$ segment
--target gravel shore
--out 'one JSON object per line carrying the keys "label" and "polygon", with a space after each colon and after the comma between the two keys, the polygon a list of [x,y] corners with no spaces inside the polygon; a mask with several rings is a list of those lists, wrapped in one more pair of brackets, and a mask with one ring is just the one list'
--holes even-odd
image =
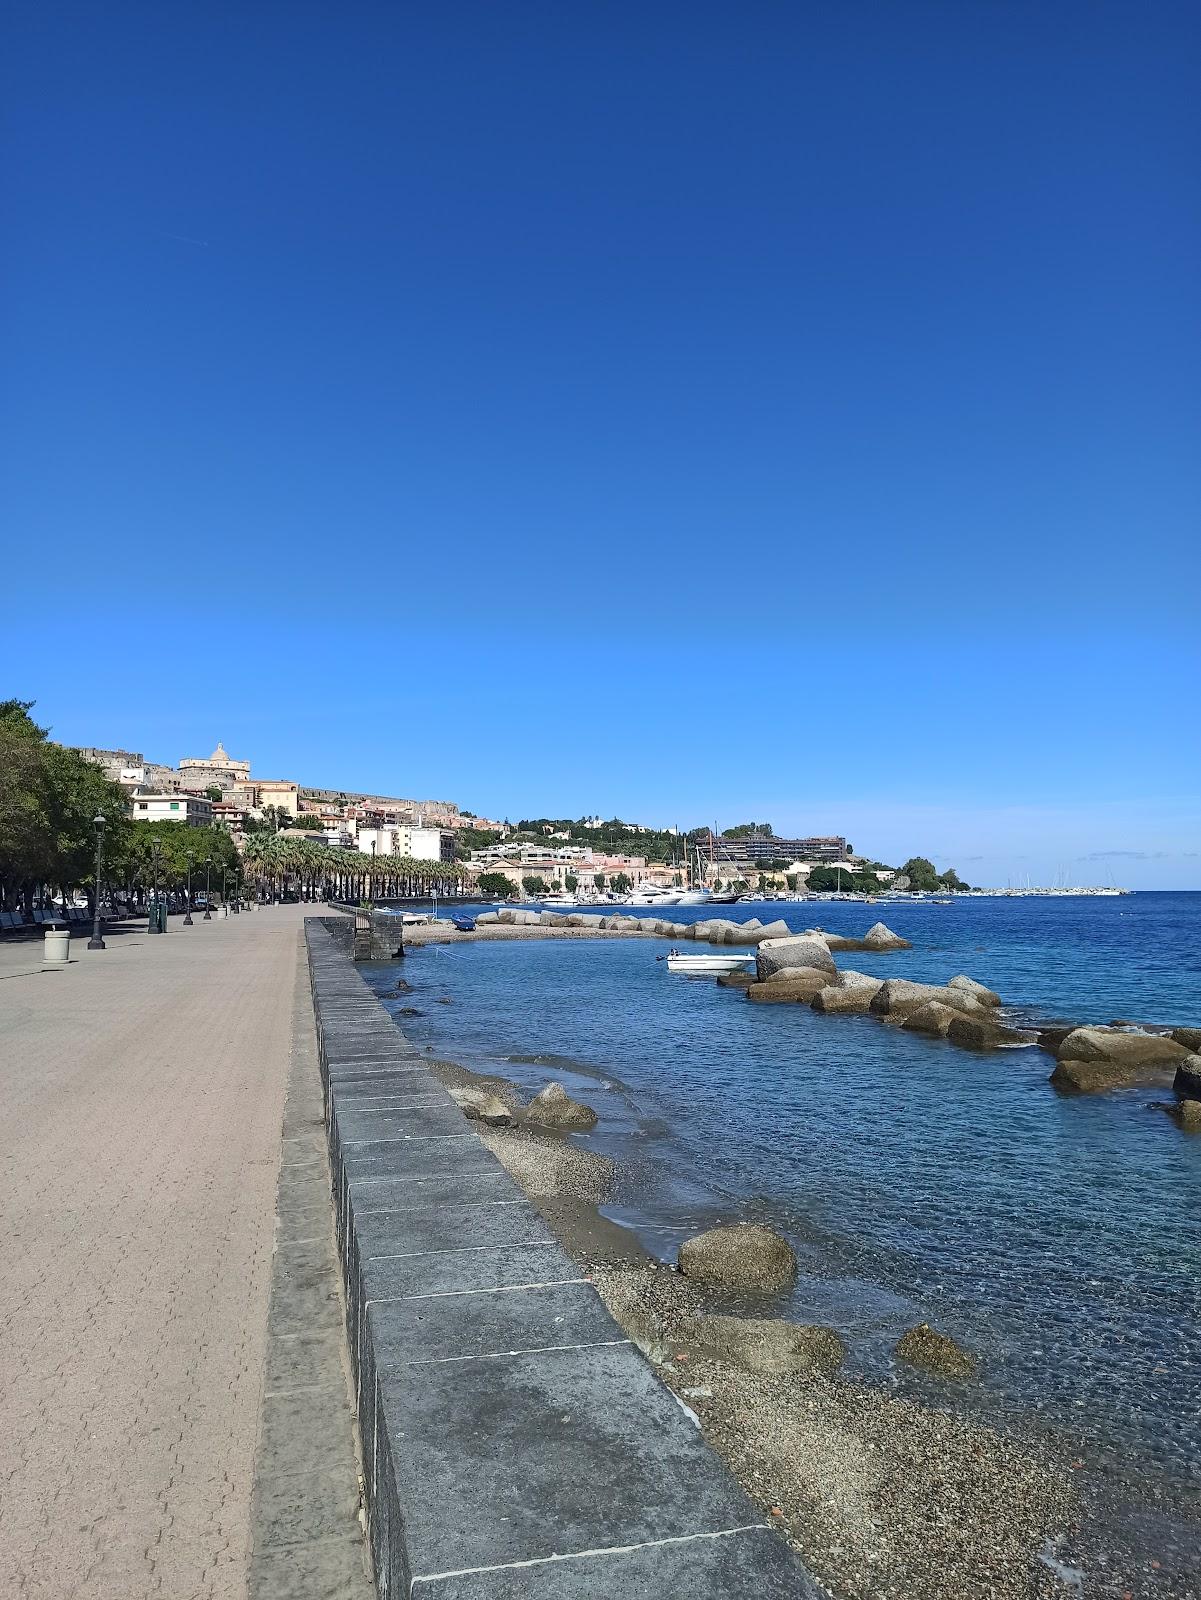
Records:
{"label": "gravel shore", "polygon": [[[688,1320],[709,1311],[746,1311],[650,1257],[631,1233],[598,1214],[620,1173],[613,1162],[566,1137],[521,1124],[482,1131],[482,1137],[534,1202],[564,1246],[592,1277],[612,1314],[695,1416],[708,1441],[837,1600],[1046,1600],[1079,1592],[1071,1567],[1054,1565],[1078,1514],[1072,1473],[1039,1443],[1011,1437],[940,1407],[896,1397],[868,1383],[816,1371],[767,1376],[707,1357],[689,1347]],[[452,1090],[484,1089],[500,1096],[520,1120],[521,1095],[504,1077],[475,1074],[452,1062],[431,1061],[431,1070]],[[573,935],[582,930],[515,929],[516,937]]]}

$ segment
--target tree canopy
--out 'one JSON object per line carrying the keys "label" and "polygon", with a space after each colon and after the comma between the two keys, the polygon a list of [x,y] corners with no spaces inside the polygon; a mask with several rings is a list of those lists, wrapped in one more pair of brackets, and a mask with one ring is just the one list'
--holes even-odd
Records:
{"label": "tree canopy", "polygon": [[8,907],[27,900],[43,885],[66,891],[91,884],[94,870],[97,813],[105,818],[106,851],[119,852],[129,827],[124,791],[81,754],[49,741],[48,732],[30,717],[33,701],[0,700],[0,895]]}

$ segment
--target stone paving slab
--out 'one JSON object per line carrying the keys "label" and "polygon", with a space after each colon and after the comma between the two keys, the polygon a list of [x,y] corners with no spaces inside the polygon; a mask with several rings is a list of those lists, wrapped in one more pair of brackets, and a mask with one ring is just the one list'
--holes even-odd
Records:
{"label": "stone paving slab", "polygon": [[696,1427],[636,1350],[625,1344],[429,1366],[380,1381],[380,1415],[391,1439],[398,1500],[403,1505],[412,1576],[544,1558],[552,1553],[595,1549],[726,1530],[762,1521],[732,1479],[719,1469]]}
{"label": "stone paving slab", "polygon": [[264,1373],[269,1281],[285,1087],[293,1035],[293,995],[302,944],[302,907],[282,907],[186,927],[173,917],[164,936],[123,929],[96,953],[75,937],[67,968],[42,973],[39,950],[0,948],[0,1346],[4,1358],[0,1392],[0,1593],[28,1600],[133,1600],[153,1594],[176,1600],[243,1600],[247,1589],[254,1454]]}
{"label": "stone paving slab", "polygon": [[[355,1373],[370,1542],[381,1595],[470,1600],[524,1596],[712,1600],[730,1595],[815,1597],[804,1569],[705,1445],[696,1422],[611,1319],[595,1292],[456,1109],[421,1091],[434,1081],[344,954],[345,941],[313,920],[306,929],[327,1103],[337,1238],[342,1261],[352,1369]],[[404,1070],[416,1086],[410,1103],[384,1107],[374,1085]],[[380,1018],[394,1031],[393,1051],[381,1046]]]}
{"label": "stone paving slab", "polygon": [[413,1588],[414,1600],[688,1600],[697,1595],[721,1594],[732,1600],[818,1600],[819,1590],[798,1573],[797,1562],[783,1542],[764,1527],[714,1539],[703,1538],[601,1553],[419,1581]]}

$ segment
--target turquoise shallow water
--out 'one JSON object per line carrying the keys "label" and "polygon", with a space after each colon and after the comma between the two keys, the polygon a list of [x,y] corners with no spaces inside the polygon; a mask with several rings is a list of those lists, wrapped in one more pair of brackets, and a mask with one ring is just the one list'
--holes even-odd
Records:
{"label": "turquoise shallow water", "polygon": [[[802,1276],[784,1314],[839,1326],[849,1338],[852,1368],[903,1387],[914,1380],[893,1368],[888,1350],[901,1328],[927,1318],[983,1356],[983,1384],[959,1398],[999,1417],[1036,1417],[1095,1463],[1129,1474],[1145,1464],[1177,1485],[1201,1486],[1201,1141],[1184,1135],[1159,1108],[1166,1095],[1140,1088],[1103,1097],[1063,1098],[1046,1082],[1053,1062],[1036,1048],[978,1056],[860,1018],[822,1017],[801,1006],[754,1007],[738,991],[667,974],[662,940],[471,943],[413,951],[403,968],[421,1016],[401,1019],[409,1036],[466,1065],[499,1071],[534,1090],[554,1075],[597,1108],[602,1124],[592,1142],[622,1160],[628,1178],[611,1212],[667,1259],[685,1234],[717,1218],[756,1217],[785,1231],[801,1256]],[[1142,894],[1121,899],[964,901],[921,908],[826,904],[723,907],[721,913],[860,934],[880,914],[916,948],[887,956],[841,955],[840,966],[937,981],[965,971],[999,990],[1008,1005],[1039,1019],[1201,1024],[1201,895]],[[680,921],[706,912],[669,912]]]}

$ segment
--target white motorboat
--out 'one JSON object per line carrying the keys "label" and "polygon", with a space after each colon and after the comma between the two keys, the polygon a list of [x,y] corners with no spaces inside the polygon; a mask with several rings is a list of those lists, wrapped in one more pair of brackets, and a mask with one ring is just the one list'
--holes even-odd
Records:
{"label": "white motorboat", "polygon": [[668,971],[687,975],[718,976],[742,970],[748,970],[755,964],[756,956],[753,950],[749,952],[724,954],[688,954],[670,953],[667,958]]}
{"label": "white motorboat", "polygon": [[712,892],[704,888],[697,887],[688,889],[682,892],[678,903],[682,906],[700,905],[709,903],[712,898]]}
{"label": "white motorboat", "polygon": [[624,900],[626,905],[649,906],[657,906],[678,903],[672,891],[660,888],[652,883],[639,883]]}

